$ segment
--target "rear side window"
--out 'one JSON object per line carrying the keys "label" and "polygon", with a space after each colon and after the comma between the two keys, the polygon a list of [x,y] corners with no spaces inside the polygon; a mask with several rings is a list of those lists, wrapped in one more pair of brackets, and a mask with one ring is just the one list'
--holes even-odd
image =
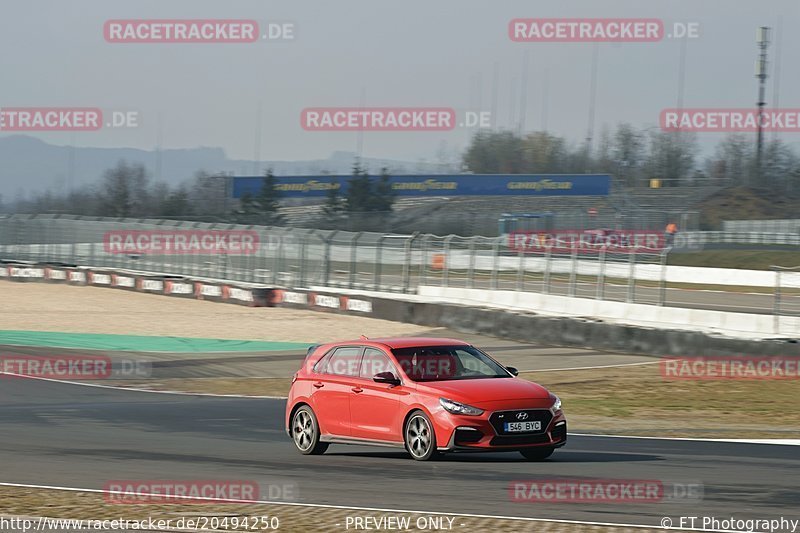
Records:
{"label": "rear side window", "polygon": [[327,362],[323,367],[323,372],[328,374],[357,377],[359,373],[359,369],[361,352],[361,347],[342,347],[337,349],[327,358]]}

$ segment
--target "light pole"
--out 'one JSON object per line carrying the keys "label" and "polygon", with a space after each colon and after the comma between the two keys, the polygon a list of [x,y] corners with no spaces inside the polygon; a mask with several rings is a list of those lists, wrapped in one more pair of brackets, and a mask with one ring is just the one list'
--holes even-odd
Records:
{"label": "light pole", "polygon": [[769,39],[770,27],[763,26],[758,28],[757,33],[757,42],[760,52],[759,57],[756,63],[756,77],[759,81],[759,85],[757,107],[757,135],[756,158],[756,185],[760,185],[762,170],[763,136],[762,119],[763,121],[763,109],[765,105],[765,87],[767,76],[767,50],[769,43]]}

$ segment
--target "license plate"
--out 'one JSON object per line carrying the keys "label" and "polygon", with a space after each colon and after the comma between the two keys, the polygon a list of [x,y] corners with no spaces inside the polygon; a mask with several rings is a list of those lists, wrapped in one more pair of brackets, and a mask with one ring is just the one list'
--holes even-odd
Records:
{"label": "license plate", "polygon": [[510,422],[504,424],[506,432],[522,432],[541,431],[541,421],[530,421],[528,422]]}

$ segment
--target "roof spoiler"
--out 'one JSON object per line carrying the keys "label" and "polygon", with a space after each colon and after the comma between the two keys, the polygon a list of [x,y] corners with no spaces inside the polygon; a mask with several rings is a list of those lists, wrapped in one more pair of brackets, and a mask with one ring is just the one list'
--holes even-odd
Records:
{"label": "roof spoiler", "polygon": [[307,357],[313,353],[319,346],[322,346],[319,344],[314,344],[316,345],[312,345],[307,349],[306,356]]}

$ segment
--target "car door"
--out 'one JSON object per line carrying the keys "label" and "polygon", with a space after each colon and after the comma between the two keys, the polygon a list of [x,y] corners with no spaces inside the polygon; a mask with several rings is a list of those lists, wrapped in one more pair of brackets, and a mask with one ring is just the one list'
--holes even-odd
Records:
{"label": "car door", "polygon": [[351,423],[350,398],[358,381],[358,372],[361,356],[363,350],[361,346],[343,346],[335,349],[333,353],[326,357],[324,362],[316,372],[315,378],[312,382],[312,391],[311,395],[312,407],[317,417],[322,435],[345,436],[351,436]]}
{"label": "car door", "polygon": [[377,441],[401,443],[402,439],[400,404],[400,397],[409,393],[403,385],[394,385],[373,382],[373,377],[380,372],[390,372],[399,377],[399,373],[389,357],[381,350],[367,346],[362,359],[358,384],[351,392],[350,399],[352,437]]}

